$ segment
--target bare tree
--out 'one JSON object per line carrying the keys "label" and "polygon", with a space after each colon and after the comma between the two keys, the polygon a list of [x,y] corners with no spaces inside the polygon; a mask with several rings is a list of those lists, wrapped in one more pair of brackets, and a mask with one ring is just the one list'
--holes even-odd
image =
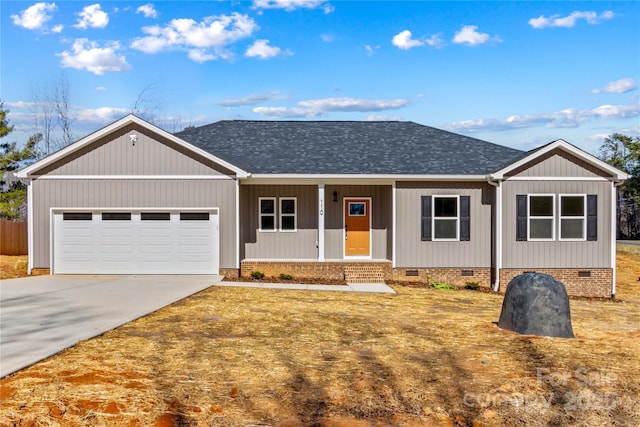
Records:
{"label": "bare tree", "polygon": [[55,105],[57,118],[57,123],[62,133],[62,142],[64,146],[68,145],[73,142],[73,137],[71,127],[75,120],[71,117],[70,106],[70,95],[69,82],[66,73],[61,73],[55,85],[54,92]]}
{"label": "bare tree", "polygon": [[42,143],[43,147],[39,150],[39,155],[46,155],[53,151],[69,144],[73,141],[72,132],[71,128],[74,121],[71,111],[70,94],[70,88],[68,79],[65,73],[62,72],[58,78],[37,84],[32,85],[32,98],[33,102],[31,110],[34,122],[35,132],[42,135]]}

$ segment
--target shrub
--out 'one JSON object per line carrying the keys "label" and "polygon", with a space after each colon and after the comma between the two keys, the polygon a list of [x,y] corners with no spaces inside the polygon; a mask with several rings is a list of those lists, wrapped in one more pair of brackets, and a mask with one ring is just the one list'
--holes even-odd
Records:
{"label": "shrub", "polygon": [[280,279],[285,280],[292,280],[293,278],[293,276],[289,274],[283,273],[282,273],[279,275]]}
{"label": "shrub", "polygon": [[475,290],[478,289],[479,285],[479,283],[477,282],[466,282],[465,285],[465,289]]}
{"label": "shrub", "polygon": [[455,289],[455,287],[451,285],[446,283],[436,282],[430,282],[430,287],[435,289],[442,290],[451,290]]}
{"label": "shrub", "polygon": [[251,277],[256,280],[260,280],[264,278],[265,274],[259,271],[252,271],[250,274]]}

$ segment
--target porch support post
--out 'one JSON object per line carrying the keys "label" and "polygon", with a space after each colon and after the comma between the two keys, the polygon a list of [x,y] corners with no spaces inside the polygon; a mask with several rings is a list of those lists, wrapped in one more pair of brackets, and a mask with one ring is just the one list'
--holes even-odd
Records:
{"label": "porch support post", "polygon": [[318,262],[325,262],[325,184],[318,184],[318,239],[317,243],[318,253]]}
{"label": "porch support post", "polygon": [[394,181],[392,185],[392,231],[391,229],[392,237],[392,268],[396,268],[396,261],[397,253],[396,249],[397,223],[397,187],[396,189],[397,182]]}
{"label": "porch support post", "polygon": [[612,285],[611,298],[615,298],[616,292],[616,265],[617,235],[617,212],[616,208],[617,202],[617,195],[616,184],[613,180],[611,183],[611,200],[610,213],[611,217],[610,224],[610,236],[611,242],[610,263],[612,270]]}

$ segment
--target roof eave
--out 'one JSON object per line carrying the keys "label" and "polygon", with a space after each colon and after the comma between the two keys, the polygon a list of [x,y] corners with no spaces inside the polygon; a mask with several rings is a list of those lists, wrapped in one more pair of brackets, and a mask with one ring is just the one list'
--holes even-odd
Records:
{"label": "roof eave", "polygon": [[561,139],[559,139],[546,145],[526,156],[496,172],[490,175],[492,180],[504,180],[506,174],[556,149],[561,149],[583,160],[589,164],[610,174],[617,181],[622,181],[630,178],[630,175],[614,167],[592,155],[584,151]]}
{"label": "roof eave", "polygon": [[20,179],[28,179],[38,170],[52,164],[61,159],[79,150],[105,136],[111,133],[131,124],[136,124],[169,140],[225,168],[234,172],[238,178],[243,178],[249,176],[249,173],[183,140],[140,118],[132,114],[130,114],[96,131],[50,155],[14,173],[15,176]]}

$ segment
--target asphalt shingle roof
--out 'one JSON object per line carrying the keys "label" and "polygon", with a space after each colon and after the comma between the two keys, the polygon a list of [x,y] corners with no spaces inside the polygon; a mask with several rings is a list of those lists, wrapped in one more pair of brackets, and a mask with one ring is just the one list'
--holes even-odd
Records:
{"label": "asphalt shingle roof", "polygon": [[528,154],[522,151],[411,122],[294,121],[261,121],[225,120],[180,132],[176,136],[248,172],[255,174],[376,174],[461,175],[479,175],[494,172]]}

